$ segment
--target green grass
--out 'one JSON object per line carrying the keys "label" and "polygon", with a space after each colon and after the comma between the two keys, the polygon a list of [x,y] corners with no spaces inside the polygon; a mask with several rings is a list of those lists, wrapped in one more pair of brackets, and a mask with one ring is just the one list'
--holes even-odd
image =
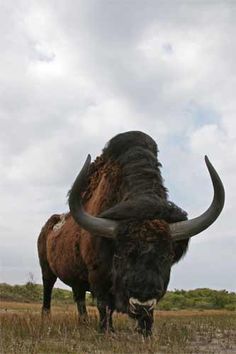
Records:
{"label": "green grass", "polygon": [[135,322],[125,315],[115,314],[114,318],[115,334],[102,334],[97,331],[98,323],[98,316],[95,307],[89,307],[89,315],[90,323],[86,325],[79,324],[76,310],[74,305],[53,305],[51,319],[47,319],[42,322],[40,312],[41,304],[26,304],[10,302],[1,302],[1,340],[0,353],[5,354],[15,353],[24,354],[42,353],[46,354],[109,353],[127,354],[132,353],[212,353],[236,353],[236,312],[222,310],[190,311],[156,311],[155,316],[155,321],[152,338],[145,340],[134,331]]}
{"label": "green grass", "polygon": [[236,310],[236,293],[223,290],[214,290],[206,288],[190,290],[189,291],[183,290],[168,291],[164,297],[160,302],[158,306],[159,309],[167,310],[178,309],[176,310],[183,309],[221,309]]}
{"label": "green grass", "polygon": [[[205,288],[203,289],[198,289],[186,291],[187,290],[182,290],[168,291],[162,300],[158,303],[157,309],[164,310],[199,309],[221,309],[236,310],[236,293],[223,290],[219,291]],[[0,299],[3,301],[34,302],[38,302],[42,301],[42,296],[43,290],[42,285],[35,284],[31,282],[29,282],[24,285],[16,285],[12,286],[7,284],[0,284]],[[72,291],[55,288],[53,290],[53,299],[54,303],[72,304],[73,300]],[[93,301],[90,294],[87,293],[87,304],[93,305]]]}
{"label": "green grass", "polygon": [[[42,301],[43,287],[42,285],[37,284],[29,282],[24,285],[11,285],[4,283],[0,283],[0,297],[1,301],[6,301],[27,302],[37,302]],[[54,302],[65,303],[73,303],[73,297],[71,291],[57,288],[53,288],[53,296]]]}

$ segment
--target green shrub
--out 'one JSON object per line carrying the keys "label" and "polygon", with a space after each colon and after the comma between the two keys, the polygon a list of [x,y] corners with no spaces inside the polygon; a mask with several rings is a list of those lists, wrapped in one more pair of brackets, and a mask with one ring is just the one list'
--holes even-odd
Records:
{"label": "green shrub", "polygon": [[[223,290],[218,291],[205,288],[187,291],[185,290],[180,290],[168,291],[163,298],[157,305],[157,309],[163,310],[196,309],[200,310],[209,309],[227,309],[232,311],[236,311],[236,293]],[[30,281],[29,281],[24,285],[11,285],[4,283],[0,284],[0,299],[6,301],[29,302],[41,302],[43,295],[43,286]],[[55,288],[52,293],[53,302],[65,304],[73,303],[73,298],[72,291],[63,289]],[[87,305],[92,306],[96,304],[96,302],[92,297],[91,293],[87,292],[86,295],[86,301]]]}

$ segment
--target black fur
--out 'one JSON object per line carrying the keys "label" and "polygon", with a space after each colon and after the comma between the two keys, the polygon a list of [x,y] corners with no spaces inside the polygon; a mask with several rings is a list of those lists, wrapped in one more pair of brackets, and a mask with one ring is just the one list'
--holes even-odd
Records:
{"label": "black fur", "polygon": [[121,183],[118,193],[118,203],[103,211],[99,216],[119,221],[120,224],[115,246],[112,271],[112,291],[118,311],[128,312],[130,316],[137,319],[139,330],[146,335],[150,334],[153,320],[153,314],[150,310],[147,317],[147,308],[144,312],[140,306],[134,314],[129,303],[129,298],[138,298],[141,302],[154,298],[158,300],[165,294],[169,281],[171,268],[174,263],[179,261],[187,250],[189,240],[173,242],[169,233],[168,223],[187,220],[187,213],[172,202],[168,200],[168,193],[164,185],[160,170],[161,165],[157,159],[158,149],[156,143],[151,137],[141,132],[133,131],[117,135],[109,142],[103,151],[102,158],[106,161],[114,162],[121,167]]}
{"label": "black fur", "polygon": [[[119,203],[100,214],[100,216],[116,220],[137,220],[157,219],[172,223],[187,219],[187,213],[172,202],[168,200],[168,192],[164,185],[160,170],[161,165],[157,158],[158,150],[157,145],[153,139],[145,133],[138,131],[132,131],[120,134],[111,139],[103,150],[103,156],[105,160],[110,160],[115,161],[121,166],[122,174],[122,183],[120,191],[121,199]],[[173,243],[174,253],[173,263],[178,262],[187,251],[189,240],[184,240]]]}

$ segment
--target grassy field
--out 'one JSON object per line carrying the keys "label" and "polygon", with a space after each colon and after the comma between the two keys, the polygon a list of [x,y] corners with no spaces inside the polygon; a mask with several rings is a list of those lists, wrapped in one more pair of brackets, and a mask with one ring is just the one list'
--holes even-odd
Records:
{"label": "grassy field", "polygon": [[0,306],[1,317],[0,354],[6,354],[15,353],[19,354],[36,353],[61,354],[92,353],[96,354],[105,353],[118,353],[122,354],[147,353],[236,353],[236,316],[235,311],[216,310],[192,311],[188,310],[176,311],[156,311],[153,337],[145,340],[134,331],[135,322],[124,315],[114,314],[115,334],[101,334],[97,331],[98,321],[96,307],[88,307],[90,321],[88,325],[79,324],[75,307],[73,304],[53,305],[51,319],[42,322],[40,314],[41,305],[37,303],[22,303],[1,301]]}
{"label": "grassy field", "polygon": [[[168,291],[158,304],[157,310],[181,310],[185,309],[198,310],[222,309],[236,311],[236,293],[225,290],[216,290],[205,288],[198,288],[200,289],[188,290],[180,290],[176,289],[173,291]],[[4,283],[0,283],[0,301],[7,301],[36,303],[42,301],[43,288],[42,285],[31,282],[28,282],[23,285],[12,285]],[[73,304],[74,302],[71,290],[67,290],[58,288],[53,289],[52,297],[55,304]],[[94,303],[91,294],[87,292],[86,297],[86,301],[87,305],[93,305]]]}

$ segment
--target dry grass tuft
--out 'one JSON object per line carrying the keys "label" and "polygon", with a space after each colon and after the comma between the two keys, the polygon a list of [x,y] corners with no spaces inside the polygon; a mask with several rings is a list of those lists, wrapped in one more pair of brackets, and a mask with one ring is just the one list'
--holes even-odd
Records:
{"label": "dry grass tuft", "polygon": [[1,302],[1,354],[15,353],[19,354],[36,353],[61,354],[92,353],[96,354],[105,353],[117,353],[121,354],[138,353],[150,353],[236,353],[236,316],[234,312],[220,311],[188,311],[156,312],[153,338],[145,340],[134,331],[134,322],[126,316],[117,314],[114,316],[115,334],[101,334],[97,331],[98,323],[97,312],[95,308],[89,308],[90,323],[86,325],[79,324],[75,307],[71,305],[53,307],[51,319],[41,320],[40,310],[41,306],[37,304],[24,304]]}

